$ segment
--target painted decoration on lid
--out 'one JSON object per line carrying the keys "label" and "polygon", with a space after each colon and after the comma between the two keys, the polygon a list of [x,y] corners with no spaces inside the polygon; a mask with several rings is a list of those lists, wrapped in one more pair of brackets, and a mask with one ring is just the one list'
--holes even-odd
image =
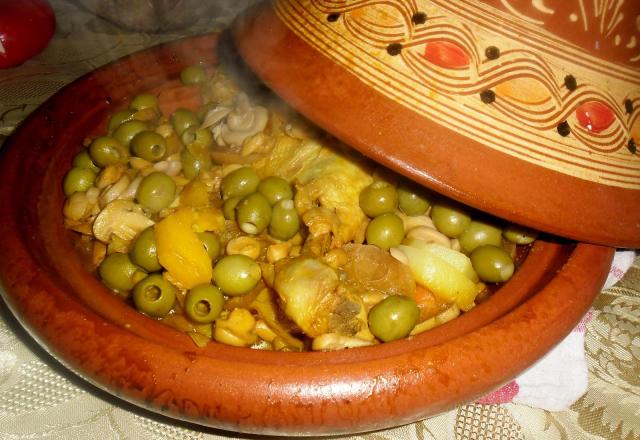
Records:
{"label": "painted decoration on lid", "polygon": [[640,135],[640,2],[633,0],[388,0],[275,0],[275,10],[282,21],[302,39],[380,93],[441,125],[464,135],[486,146],[525,161],[572,176],[605,185],[640,190],[640,158],[635,147]]}

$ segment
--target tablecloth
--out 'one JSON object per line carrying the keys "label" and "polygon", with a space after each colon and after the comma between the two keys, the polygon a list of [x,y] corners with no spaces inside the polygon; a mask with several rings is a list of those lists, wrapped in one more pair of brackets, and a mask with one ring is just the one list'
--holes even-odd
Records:
{"label": "tablecloth", "polygon": [[[594,302],[591,319],[586,323],[585,346],[589,370],[589,390],[566,411],[551,412],[516,404],[468,404],[424,421],[388,430],[339,438],[364,440],[403,439],[635,439],[640,438],[640,258],[636,258],[630,269],[618,283],[602,292]],[[90,385],[68,371],[34,342],[0,300],[0,439],[200,439],[259,438],[214,430],[166,418],[129,404]],[[222,7],[216,17],[203,17],[187,30],[152,34],[124,30],[90,13],[76,2],[57,0],[53,3],[58,24],[55,36],[46,51],[19,67],[0,71],[0,144],[24,117],[55,92],[81,75],[123,55],[170,40],[224,27],[238,11],[252,0],[222,1]]]}

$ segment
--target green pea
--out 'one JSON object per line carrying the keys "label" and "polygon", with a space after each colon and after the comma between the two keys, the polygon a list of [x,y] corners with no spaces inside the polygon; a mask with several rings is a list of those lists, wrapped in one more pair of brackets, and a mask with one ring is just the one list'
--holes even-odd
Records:
{"label": "green pea", "polygon": [[456,238],[465,230],[471,221],[471,217],[466,212],[463,207],[453,202],[447,201],[443,201],[433,205],[431,212],[431,217],[436,228],[445,235],[451,238]]}
{"label": "green pea", "polygon": [[398,206],[407,216],[417,216],[426,213],[430,205],[430,203],[424,192],[411,185],[403,185],[398,188]]}
{"label": "green pea", "polygon": [[295,208],[293,200],[289,199],[285,199],[275,204],[272,211],[269,227],[269,234],[276,239],[285,241],[290,239],[299,231],[300,225],[299,217]]}
{"label": "green pea", "polygon": [[219,239],[217,235],[211,232],[201,232],[196,234],[202,242],[204,247],[212,261],[216,261],[219,256],[221,252],[222,247]]}
{"label": "green pea", "polygon": [[199,126],[200,122],[196,114],[188,109],[180,108],[175,110],[170,119],[173,126],[178,136],[182,136],[183,133],[190,127],[195,127]]}
{"label": "green pea", "polygon": [[86,168],[92,171],[97,174],[101,169],[95,164],[91,158],[87,149],[84,149],[74,156],[72,163],[73,166],[79,168]]}
{"label": "green pea", "polygon": [[100,277],[107,286],[112,289],[121,292],[129,291],[133,288],[136,282],[136,277],[142,270],[132,262],[127,254],[123,253],[114,253],[107,256],[98,267],[98,273]]}
{"label": "green pea", "polygon": [[201,284],[192,288],[186,295],[184,310],[188,318],[193,321],[200,324],[205,324],[213,322],[220,314],[222,310],[224,302],[224,297],[221,290],[217,287],[211,284]]}
{"label": "green pea", "polygon": [[164,317],[172,310],[175,303],[176,295],[176,288],[159,274],[151,274],[137,283],[133,290],[133,302],[138,310],[150,316],[158,318]]}
{"label": "green pea", "polygon": [[272,208],[268,200],[261,194],[256,192],[244,197],[239,201],[235,209],[236,213],[236,220],[241,230],[248,234],[258,234],[266,229],[270,222],[271,218]]}
{"label": "green pea", "polygon": [[254,169],[248,166],[236,169],[224,177],[221,183],[221,189],[223,200],[237,196],[245,196],[255,192],[260,182],[260,179]]}
{"label": "green pea", "polygon": [[151,162],[156,162],[160,160],[165,156],[166,150],[166,142],[163,136],[155,132],[147,130],[145,130],[136,134],[131,141],[130,147],[133,154],[141,158]]}
{"label": "green pea", "polygon": [[226,295],[235,296],[242,295],[249,292],[257,285],[261,278],[262,274],[261,269],[259,264],[247,256],[239,254],[225,256],[219,260],[213,269],[213,279],[215,283]]}
{"label": "green pea", "polygon": [[226,199],[223,203],[222,211],[225,219],[230,220],[236,220],[236,214],[235,209],[240,201],[245,197],[242,196],[237,196]]}
{"label": "green pea", "polygon": [[125,109],[127,110],[122,110],[117,112],[109,118],[108,127],[108,132],[111,133],[115,130],[122,124],[125,122],[132,120],[135,112],[129,109]]}
{"label": "green pea", "polygon": [[180,76],[181,81],[185,85],[197,85],[205,83],[207,80],[207,74],[205,70],[202,66],[198,65],[193,65],[185,68],[181,71]]}
{"label": "green pea", "polygon": [[144,122],[136,120],[132,120],[122,123],[113,133],[113,137],[119,141],[128,151],[132,140],[138,133],[147,130],[147,126]]}
{"label": "green pea", "polygon": [[526,245],[532,243],[537,237],[537,232],[535,231],[519,225],[511,224],[506,227],[503,232],[504,238],[513,243],[520,245]]}
{"label": "green pea", "polygon": [[378,246],[382,249],[387,250],[392,247],[400,245],[404,237],[404,225],[402,219],[394,213],[385,213],[374,218],[367,226],[365,234],[367,243]]}
{"label": "green pea", "polygon": [[69,196],[75,192],[83,192],[92,187],[95,181],[96,175],[93,171],[87,168],[81,168],[73,167],[65,176],[63,182],[63,189],[65,196]]}
{"label": "green pea", "polygon": [[418,322],[420,312],[414,300],[408,297],[400,295],[391,295],[374,306],[370,311],[368,315],[369,328],[373,335],[384,342],[387,342],[400,339],[408,336]]}
{"label": "green pea", "polygon": [[127,149],[116,139],[112,137],[104,136],[93,140],[89,147],[89,153],[90,157],[95,164],[102,168],[119,162],[123,163],[127,161],[128,157]]}
{"label": "green pea", "polygon": [[170,206],[175,198],[176,190],[176,185],[172,178],[162,172],[156,171],[144,177],[140,183],[136,193],[136,200],[146,209],[154,213]]}
{"label": "green pea", "polygon": [[394,186],[387,182],[383,181],[376,181],[362,190],[359,195],[359,203],[360,207],[366,215],[373,218],[385,213],[393,212],[396,208],[398,201],[398,195]]}
{"label": "green pea", "polygon": [[508,253],[503,248],[491,245],[485,245],[477,248],[471,253],[470,258],[474,269],[482,281],[493,283],[505,282],[513,275],[515,267],[513,261]]}
{"label": "green pea", "polygon": [[501,246],[502,242],[502,230],[498,227],[486,221],[472,220],[463,232],[458,238],[463,253],[469,254],[478,247],[484,245],[488,245]]}
{"label": "green pea", "polygon": [[257,187],[257,191],[266,197],[270,204],[274,205],[282,200],[288,200],[293,198],[293,191],[288,181],[278,176],[270,176],[261,180]]}
{"label": "green pea", "polygon": [[158,100],[155,95],[146,93],[142,93],[134,97],[129,106],[131,110],[137,111],[149,108],[156,110],[158,110]]}
{"label": "green pea", "polygon": [[153,226],[151,226],[142,231],[136,238],[129,252],[129,254],[131,261],[149,272],[155,272],[162,269],[157,256],[157,245]]}

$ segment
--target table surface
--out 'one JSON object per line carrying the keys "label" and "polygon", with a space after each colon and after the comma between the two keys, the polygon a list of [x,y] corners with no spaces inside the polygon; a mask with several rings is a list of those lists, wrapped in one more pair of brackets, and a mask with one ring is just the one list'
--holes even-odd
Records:
{"label": "table surface", "polygon": [[[517,404],[492,405],[468,404],[424,421],[390,430],[345,437],[371,440],[388,439],[640,439],[640,257],[622,280],[612,288],[604,290],[594,304],[593,316],[587,327],[585,338],[586,355],[589,367],[589,387],[587,393],[566,411],[554,413]],[[136,407],[93,387],[68,371],[34,342],[0,301],[0,439],[46,438],[51,439],[158,439],[196,439],[259,438],[223,432],[169,419]],[[55,92],[81,75],[122,56],[163,42],[224,27],[238,11],[253,0],[219,1],[220,8],[216,17],[203,17],[187,30],[154,34],[124,30],[94,15],[74,2],[52,1],[58,22],[56,34],[46,50],[23,65],[12,69],[0,70],[0,144],[23,118]]]}

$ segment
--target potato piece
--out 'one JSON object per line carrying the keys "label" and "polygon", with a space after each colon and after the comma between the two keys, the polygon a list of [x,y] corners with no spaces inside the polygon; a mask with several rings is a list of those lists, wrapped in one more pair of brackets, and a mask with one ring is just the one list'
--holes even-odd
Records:
{"label": "potato piece", "polygon": [[421,248],[405,245],[401,245],[397,247],[407,256],[410,268],[416,281],[429,289],[434,293],[449,302],[455,302],[461,310],[467,310],[473,307],[474,301],[476,296],[479,291],[477,284],[472,281],[462,272],[450,263],[434,253],[429,252]]}
{"label": "potato piece", "polygon": [[477,283],[479,279],[477,274],[473,268],[470,258],[462,253],[436,243],[428,243],[421,240],[412,239],[410,240],[406,240],[403,244],[418,248],[437,256],[441,258],[453,266],[473,282]]}

